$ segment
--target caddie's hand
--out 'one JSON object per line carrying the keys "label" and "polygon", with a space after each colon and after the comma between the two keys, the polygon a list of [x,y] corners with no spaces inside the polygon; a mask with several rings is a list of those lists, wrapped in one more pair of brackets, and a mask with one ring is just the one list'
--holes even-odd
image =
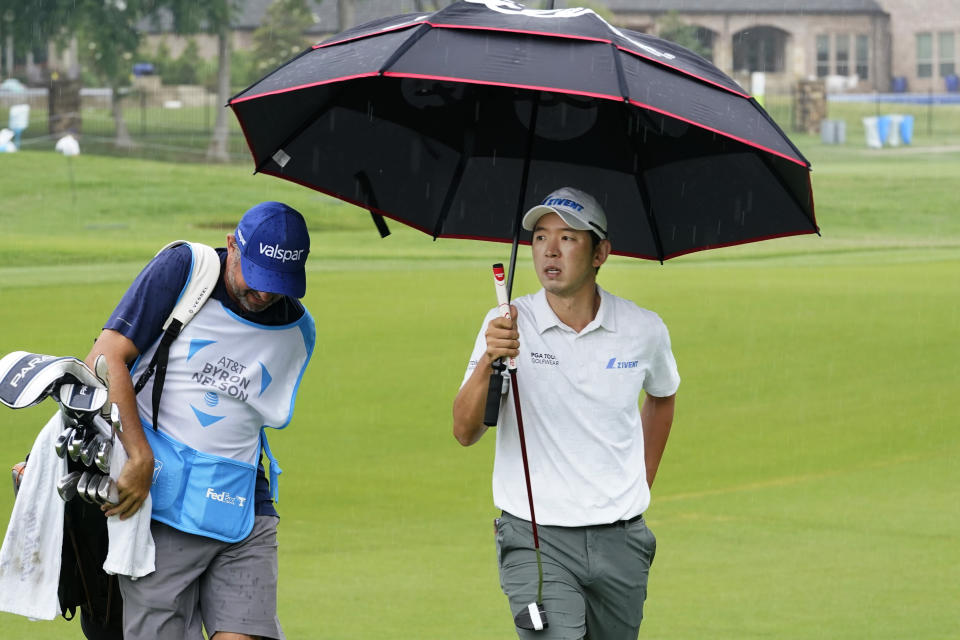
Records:
{"label": "caddie's hand", "polygon": [[122,521],[134,515],[142,506],[148,495],[153,478],[154,462],[152,455],[129,459],[124,466],[117,481],[119,501],[114,505],[107,504],[100,507],[107,517],[118,515]]}
{"label": "caddie's hand", "polygon": [[503,357],[517,357],[519,353],[519,335],[516,322],[517,308],[511,304],[510,309],[511,319],[497,317],[489,322],[485,335],[487,348],[486,355],[490,364]]}

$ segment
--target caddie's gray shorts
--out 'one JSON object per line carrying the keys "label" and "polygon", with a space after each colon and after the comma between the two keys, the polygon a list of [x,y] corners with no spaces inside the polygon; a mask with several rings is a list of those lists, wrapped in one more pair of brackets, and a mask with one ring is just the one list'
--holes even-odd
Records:
{"label": "caddie's gray shorts", "polygon": [[[543,601],[548,627],[541,631],[516,630],[523,640],[636,640],[642,618],[649,571],[656,551],[656,540],[642,516],[609,525],[577,527],[538,526],[544,577]],[[530,523],[505,512],[496,522],[496,541],[501,587],[508,598],[513,616],[537,599],[538,573]]]}
{"label": "caddie's gray shorts", "polygon": [[124,640],[203,640],[201,624],[210,636],[219,631],[239,633],[283,640],[284,636],[276,612],[278,568],[276,532],[278,517],[257,515],[253,529],[246,539],[233,544],[183,532],[153,520],[151,528],[156,548],[156,572],[137,580],[121,577],[120,586],[123,597]]}

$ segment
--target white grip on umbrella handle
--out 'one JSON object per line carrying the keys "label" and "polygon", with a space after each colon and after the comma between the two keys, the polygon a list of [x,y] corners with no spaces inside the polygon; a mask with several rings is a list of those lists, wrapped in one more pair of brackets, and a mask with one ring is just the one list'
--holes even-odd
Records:
{"label": "white grip on umbrella handle", "polygon": [[[510,305],[506,289],[505,272],[502,264],[498,263],[493,265],[494,282],[500,316],[506,318],[511,318],[510,309]],[[508,357],[507,364],[509,370],[516,371],[516,357]]]}

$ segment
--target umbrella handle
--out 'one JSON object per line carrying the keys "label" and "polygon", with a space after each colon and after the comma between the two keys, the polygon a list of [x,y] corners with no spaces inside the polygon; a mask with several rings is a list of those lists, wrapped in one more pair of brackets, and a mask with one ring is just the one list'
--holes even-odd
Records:
{"label": "umbrella handle", "polygon": [[[493,265],[494,282],[500,316],[508,319],[511,317],[509,300],[506,288],[504,268],[502,263],[497,263]],[[509,357],[507,360],[507,366],[510,371],[516,371],[516,357]]]}
{"label": "umbrella handle", "polygon": [[[494,371],[490,377],[484,413],[484,425],[489,426],[496,426],[498,420],[502,394],[503,374],[504,369],[509,367],[512,372],[516,369],[516,358],[510,357],[506,366],[502,359],[493,364]],[[501,317],[510,318],[509,300],[506,288],[504,268],[502,263],[497,263],[493,265],[494,282],[498,303],[498,307]]]}

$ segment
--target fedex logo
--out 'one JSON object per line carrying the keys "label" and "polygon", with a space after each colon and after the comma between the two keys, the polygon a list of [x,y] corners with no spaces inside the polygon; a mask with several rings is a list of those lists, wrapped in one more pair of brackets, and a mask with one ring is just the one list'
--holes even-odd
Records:
{"label": "fedex logo", "polygon": [[293,250],[281,248],[278,244],[272,245],[265,245],[260,242],[259,247],[260,254],[270,258],[277,259],[284,263],[287,261],[299,261],[304,253],[304,249]]}
{"label": "fedex logo", "polygon": [[218,493],[212,488],[208,488],[205,497],[209,499],[218,501],[227,504],[235,505],[242,508],[247,499],[246,497],[238,496],[234,496],[227,492],[226,491]]}
{"label": "fedex logo", "polygon": [[584,207],[580,204],[569,199],[563,198],[547,198],[540,204],[548,206],[561,206],[577,211],[582,211]]}

